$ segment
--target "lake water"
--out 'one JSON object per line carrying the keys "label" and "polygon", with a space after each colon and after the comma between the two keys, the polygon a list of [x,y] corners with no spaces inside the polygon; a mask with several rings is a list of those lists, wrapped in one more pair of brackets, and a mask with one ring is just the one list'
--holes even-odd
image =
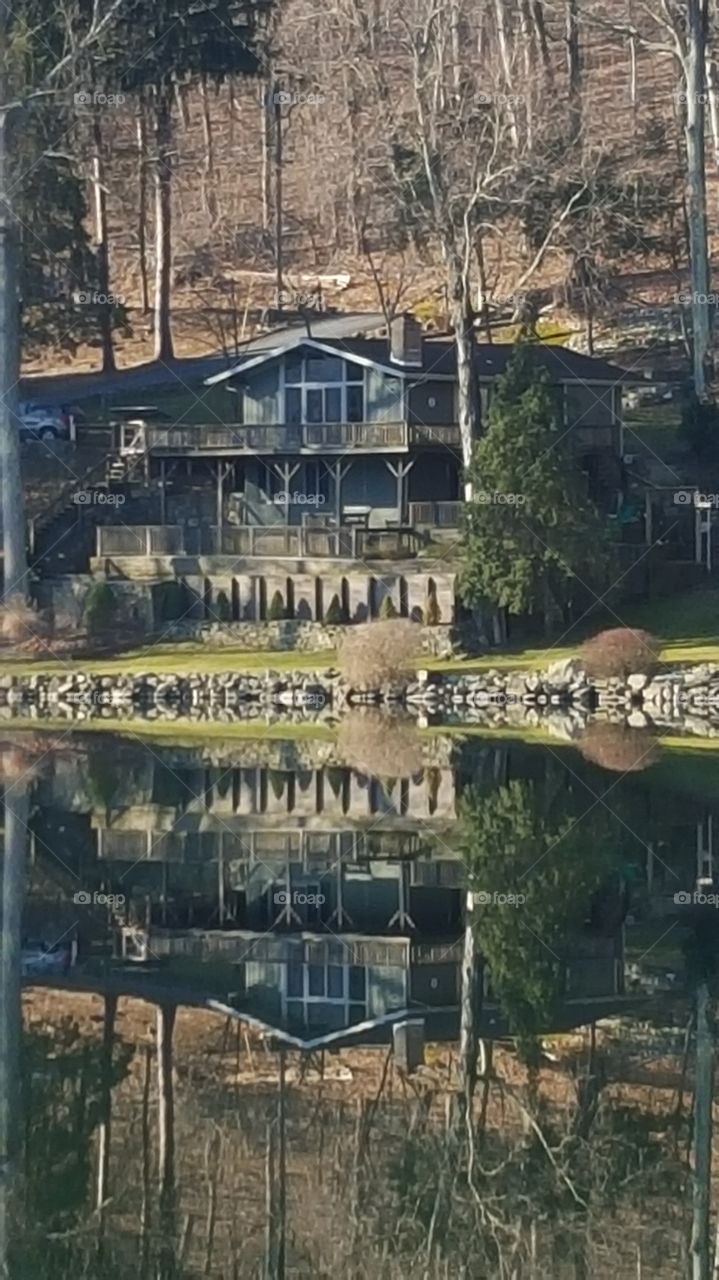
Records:
{"label": "lake water", "polygon": [[[448,744],[429,761],[388,728],[377,767],[358,743],[354,769],[341,762],[328,739],[196,739],[186,745],[93,733],[7,736],[2,753],[6,801],[3,870],[0,1271],[11,1277],[129,1276],[680,1275],[686,1257],[688,1101],[678,1102],[688,1016],[718,934],[719,762],[708,752],[677,752],[604,740],[583,755],[569,747],[472,738]],[[457,1116],[464,1047],[473,1035],[481,1043],[471,1131]]]}

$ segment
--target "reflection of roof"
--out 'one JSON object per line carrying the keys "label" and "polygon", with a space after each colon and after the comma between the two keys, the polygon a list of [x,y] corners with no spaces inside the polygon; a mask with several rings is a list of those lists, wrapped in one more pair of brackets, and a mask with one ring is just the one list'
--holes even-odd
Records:
{"label": "reflection of roof", "polygon": [[[128,997],[159,1004],[202,1008],[254,1027],[279,1043],[306,1051],[330,1043],[338,1047],[359,1042],[368,1045],[387,1043],[392,1025],[408,1018],[424,1017],[426,1041],[455,1041],[459,1034],[459,1008],[455,1007],[428,1009],[420,1004],[407,1007],[317,1037],[291,1035],[282,1027],[189,986],[118,971],[107,977],[85,975],[76,970],[66,975],[35,975],[23,982],[25,986]],[[596,999],[566,1002],[553,1023],[546,1028],[545,1034],[567,1030],[609,1017],[619,1016],[645,1008],[649,1002],[645,996],[614,996]],[[497,1009],[490,1006],[483,1010],[479,1028],[480,1035],[489,1039],[504,1039],[511,1036],[511,1031]]]}

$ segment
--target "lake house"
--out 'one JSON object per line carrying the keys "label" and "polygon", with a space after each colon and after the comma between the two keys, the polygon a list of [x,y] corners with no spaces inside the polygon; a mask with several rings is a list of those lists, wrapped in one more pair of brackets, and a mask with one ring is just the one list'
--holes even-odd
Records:
{"label": "lake house", "polygon": [[[174,606],[185,616],[226,621],[263,620],[280,597],[283,617],[325,620],[333,600],[348,621],[377,615],[386,594],[401,615],[423,617],[429,597],[438,600],[443,622],[451,622],[454,596],[451,544],[457,541],[461,507],[461,451],[457,407],[456,362],[453,338],[426,335],[413,315],[400,315],[382,337],[316,337],[296,331],[210,376],[179,412],[175,396],[116,426],[116,451],[108,476],[110,487],[123,492],[123,505],[77,511],[77,521],[92,525],[91,573],[120,581],[142,581],[151,596],[153,585],[179,578],[190,595]],[[561,347],[537,344],[537,358],[547,372],[592,497],[608,511],[616,507],[622,472],[621,392],[627,374],[608,363]],[[511,345],[479,343],[477,351],[482,418],[488,413],[495,382],[513,353]]]}

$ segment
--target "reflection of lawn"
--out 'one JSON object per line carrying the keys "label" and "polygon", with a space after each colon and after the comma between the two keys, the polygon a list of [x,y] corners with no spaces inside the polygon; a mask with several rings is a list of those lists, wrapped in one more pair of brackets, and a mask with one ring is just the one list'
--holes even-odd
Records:
{"label": "reflection of lawn", "polygon": [[625,955],[627,962],[642,962],[642,968],[665,968],[679,973],[683,972],[684,962],[682,947],[686,929],[668,917],[640,921],[625,928]]}
{"label": "reflection of lawn", "polygon": [[334,663],[335,655],[330,651],[311,653],[289,651],[263,652],[238,650],[229,646],[215,649],[206,645],[191,643],[149,646],[110,658],[55,659],[41,656],[34,659],[24,658],[2,658],[2,673],[22,675],[50,673],[60,675],[78,672],[100,675],[124,674],[137,675],[150,673],[160,675],[224,672],[256,672],[297,670],[306,671],[327,669]]}

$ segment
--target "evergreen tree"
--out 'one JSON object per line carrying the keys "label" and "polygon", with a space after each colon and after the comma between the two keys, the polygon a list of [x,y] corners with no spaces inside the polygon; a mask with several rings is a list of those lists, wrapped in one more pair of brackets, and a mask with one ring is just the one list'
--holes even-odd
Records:
{"label": "evergreen tree", "polygon": [[588,497],[571,442],[571,431],[564,426],[545,372],[537,367],[529,342],[520,342],[504,374],[497,380],[485,431],[475,448],[469,474],[473,499],[464,508],[464,550],[460,588],[465,601],[472,606],[486,601],[515,615],[542,611],[547,617],[553,608],[563,613],[579,588],[600,589],[607,578],[612,558],[608,531],[600,515]]}

